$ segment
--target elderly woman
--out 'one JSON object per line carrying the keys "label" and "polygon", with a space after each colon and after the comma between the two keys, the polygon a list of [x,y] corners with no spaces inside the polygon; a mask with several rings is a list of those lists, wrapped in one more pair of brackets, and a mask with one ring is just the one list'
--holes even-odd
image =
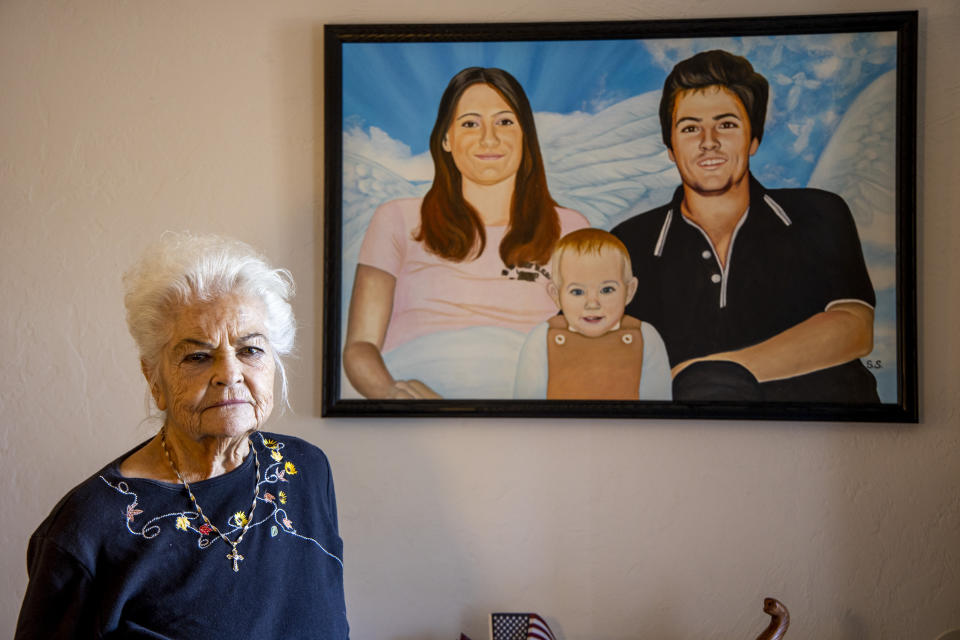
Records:
{"label": "elderly woman", "polygon": [[298,438],[260,431],[272,412],[276,387],[282,404],[287,400],[282,358],[293,349],[295,323],[289,302],[294,287],[289,271],[273,268],[246,244],[221,238],[166,234],[125,277],[127,322],[139,350],[142,372],[164,423],[157,435],[112,462],[67,494],[35,532],[28,548],[29,583],[17,627],[17,638],[345,638],[349,636],[344,604],[342,553],[330,466],[323,452]]}
{"label": "elderly woman", "polygon": [[[357,391],[369,398],[438,398],[435,385],[456,382],[473,397],[484,393],[483,384],[470,384],[478,370],[491,369],[477,361],[493,348],[503,347],[509,362],[500,374],[501,397],[511,397],[519,345],[529,330],[557,312],[546,288],[548,262],[557,239],[569,232],[589,225],[579,212],[558,207],[549,193],[531,106],[518,80],[502,69],[470,67],[453,76],[442,96],[429,144],[436,171],[432,187],[422,199],[395,200],[380,206],[372,218],[361,248],[351,300],[344,354],[344,370]],[[398,378],[388,365],[387,352],[411,342],[406,350],[418,359],[423,354],[452,354],[445,362],[427,361],[421,369],[432,375],[430,381]],[[478,326],[508,330],[483,334],[495,336],[482,349],[468,352],[465,345],[477,344],[477,336],[453,332]],[[448,339],[424,341],[421,337],[444,333]]]}

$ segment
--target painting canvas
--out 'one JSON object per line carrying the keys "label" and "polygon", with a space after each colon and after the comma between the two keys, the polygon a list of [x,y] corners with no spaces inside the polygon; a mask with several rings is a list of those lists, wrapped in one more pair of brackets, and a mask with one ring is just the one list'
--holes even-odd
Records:
{"label": "painting canvas", "polygon": [[[914,214],[916,13],[699,21],[485,25],[331,25],[326,27],[326,170],[323,412],[327,415],[471,415],[766,418],[901,421],[916,421]],[[395,311],[401,305],[426,305],[443,291],[420,292],[413,302],[398,284],[386,312],[387,334],[379,333],[378,356],[393,379],[420,381],[442,399],[400,399],[360,392],[344,368],[344,351],[351,317],[368,309],[353,298],[357,266],[394,249],[365,239],[379,209],[390,203],[409,203],[410,225],[402,232],[414,237],[420,230],[419,204],[436,179],[430,141],[441,99],[452,77],[471,67],[503,69],[519,83],[530,103],[550,197],[563,209],[579,213],[589,226],[607,231],[670,202],[683,182],[674,150],[664,144],[658,110],[665,79],[677,63],[701,52],[717,50],[744,57],[770,87],[762,139],[748,163],[755,182],[769,189],[817,189],[839,195],[848,206],[874,293],[872,346],[857,359],[876,385],[876,402],[860,403],[750,399],[686,401],[661,397],[630,399],[540,399],[516,393],[528,376],[518,359],[531,329],[557,312],[556,306],[527,326],[517,326],[478,305],[470,309],[477,322],[446,324],[421,308],[401,333]],[[523,265],[500,265],[503,279],[549,279],[549,261]],[[385,322],[369,312],[352,327]],[[791,277],[800,283],[810,276],[799,267]],[[755,314],[767,313],[758,299]]]}

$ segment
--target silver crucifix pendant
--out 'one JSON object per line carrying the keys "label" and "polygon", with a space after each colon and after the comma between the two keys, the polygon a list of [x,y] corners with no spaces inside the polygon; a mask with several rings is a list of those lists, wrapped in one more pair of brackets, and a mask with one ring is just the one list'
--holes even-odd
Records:
{"label": "silver crucifix pendant", "polygon": [[236,548],[234,547],[231,553],[226,556],[227,559],[232,559],[233,563],[233,571],[238,573],[239,569],[239,562],[245,558],[241,555],[240,555]]}

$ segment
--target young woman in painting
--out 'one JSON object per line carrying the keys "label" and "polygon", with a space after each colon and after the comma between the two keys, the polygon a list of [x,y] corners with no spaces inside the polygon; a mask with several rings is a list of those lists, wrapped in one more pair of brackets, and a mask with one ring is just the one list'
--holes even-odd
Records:
{"label": "young woman in painting", "polygon": [[[442,97],[429,145],[436,169],[433,185],[424,198],[395,200],[378,207],[362,243],[351,300],[343,360],[348,379],[367,398],[438,398],[435,388],[444,378],[461,380],[479,368],[469,352],[468,340],[458,341],[456,332],[469,327],[503,328],[516,335],[517,345],[531,328],[556,312],[546,287],[549,277],[546,268],[556,241],[564,234],[589,225],[580,213],[557,206],[549,193],[531,108],[520,83],[501,69],[472,67],[453,76]],[[442,355],[455,367],[426,366],[437,380],[396,379],[383,357],[393,349],[434,334],[466,348],[461,357],[450,358],[450,342],[425,343],[416,353]],[[503,381],[509,398],[513,379]],[[485,391],[474,386],[478,398]]]}

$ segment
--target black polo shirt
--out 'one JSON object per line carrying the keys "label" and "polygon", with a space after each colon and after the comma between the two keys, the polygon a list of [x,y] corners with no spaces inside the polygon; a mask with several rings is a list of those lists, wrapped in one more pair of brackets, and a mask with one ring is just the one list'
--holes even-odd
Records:
{"label": "black polo shirt", "polygon": [[[611,231],[626,244],[640,286],[626,312],[653,325],[663,337],[672,366],[689,359],[757,344],[827,309],[833,303],[856,300],[875,307],[875,294],[867,271],[853,217],[843,199],[833,193],[812,189],[767,190],[750,176],[750,206],[733,233],[726,268],[722,267],[706,232],[681,214],[682,187],[678,188],[671,203],[626,220]],[[817,402],[879,402],[875,379],[858,359],[845,364],[801,376],[762,384],[766,400]]]}

